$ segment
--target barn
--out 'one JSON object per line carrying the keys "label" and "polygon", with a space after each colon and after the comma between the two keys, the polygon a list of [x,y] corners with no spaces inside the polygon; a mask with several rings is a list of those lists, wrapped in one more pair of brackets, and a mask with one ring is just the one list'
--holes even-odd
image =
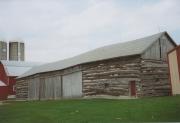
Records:
{"label": "barn", "polygon": [[8,95],[8,87],[4,82],[0,81],[0,100],[6,100]]}
{"label": "barn", "polygon": [[175,95],[180,94],[180,46],[178,46],[172,50],[168,53],[168,58],[169,68],[170,78],[172,90],[172,94]]}
{"label": "barn", "polygon": [[171,50],[176,47],[176,44],[166,31],[156,34],[139,39],[122,43],[115,44],[99,48],[79,55],[74,57],[59,61],[35,67],[18,77],[16,85],[17,93],[16,92],[17,99],[28,100],[46,100],[53,99],[70,98],[102,96],[103,97],[108,97],[108,96],[117,98],[120,97],[133,97],[160,96],[164,96],[171,95],[171,90],[170,83],[168,79],[168,74],[167,53]]}
{"label": "barn", "polygon": [[40,63],[32,62],[16,61],[11,61],[1,60],[0,63],[0,97],[1,101],[3,99],[7,99],[7,97],[12,98],[14,98],[16,93],[15,90],[15,86],[16,80],[15,78],[20,75],[31,69],[31,68],[35,66],[40,65]]}

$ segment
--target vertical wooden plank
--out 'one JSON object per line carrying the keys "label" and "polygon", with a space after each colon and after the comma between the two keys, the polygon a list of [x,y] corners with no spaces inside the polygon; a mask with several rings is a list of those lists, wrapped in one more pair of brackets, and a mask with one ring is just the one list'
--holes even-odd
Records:
{"label": "vertical wooden plank", "polygon": [[71,82],[71,75],[67,75],[63,76],[63,97],[68,98],[72,97],[71,88],[72,88],[70,84]]}
{"label": "vertical wooden plank", "polygon": [[175,47],[174,44],[170,41],[171,40],[166,37],[168,36],[163,35],[165,36],[163,36],[155,42],[154,43],[151,47],[150,47],[142,54],[142,58],[145,59],[150,59],[163,60],[167,60],[167,52],[168,52],[174,48]]}
{"label": "vertical wooden plank", "polygon": [[82,95],[82,72],[76,72],[71,74],[65,75],[63,77],[63,97],[66,98],[77,97],[81,97]]}
{"label": "vertical wooden plank", "polygon": [[35,82],[36,94],[35,100],[39,100],[39,91],[40,93],[39,89],[40,89],[39,85],[39,81],[40,79],[39,78],[35,78]]}
{"label": "vertical wooden plank", "polygon": [[29,80],[27,80],[28,84],[28,100],[31,100],[32,96],[31,98],[31,86],[32,86]]}
{"label": "vertical wooden plank", "polygon": [[60,99],[62,94],[61,93],[61,76],[57,76],[55,77],[54,90],[54,95],[55,99]]}
{"label": "vertical wooden plank", "polygon": [[40,78],[40,91],[39,98],[40,100],[44,100],[45,98],[45,79],[44,78]]}
{"label": "vertical wooden plank", "polygon": [[34,79],[29,79],[28,82],[28,87],[29,85],[28,90],[28,99],[31,100],[39,100],[39,78],[32,78]]}
{"label": "vertical wooden plank", "polygon": [[49,77],[45,78],[45,99],[52,100],[50,99],[54,99],[54,85],[55,87],[54,82],[54,77]]}

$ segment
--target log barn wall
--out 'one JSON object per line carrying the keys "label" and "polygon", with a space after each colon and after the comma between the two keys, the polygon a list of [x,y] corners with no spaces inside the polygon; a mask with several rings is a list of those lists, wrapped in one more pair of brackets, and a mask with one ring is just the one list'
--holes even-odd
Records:
{"label": "log barn wall", "polygon": [[[40,99],[61,99],[63,96],[63,88],[63,76],[68,75],[64,80],[68,86],[73,86],[68,88],[66,85],[67,90],[72,93],[77,91],[70,91],[76,88],[76,84],[74,87],[73,85],[75,81],[81,82],[80,79],[82,79],[82,88],[80,83],[77,89],[82,89],[83,96],[101,95],[122,96],[132,96],[132,86],[131,84],[135,82],[136,97],[157,96],[166,96],[171,94],[170,83],[168,77],[168,66],[166,61],[167,59],[167,52],[174,48],[176,45],[170,38],[167,34],[164,34],[155,41],[144,51],[144,50],[137,55],[126,56],[122,56],[117,58],[106,59],[99,61],[90,62],[81,64],[61,70],[54,71],[50,71],[45,73],[40,73],[17,80],[17,98],[22,99],[26,98],[30,98],[34,100]],[[73,73],[73,75],[69,75]],[[74,74],[79,73],[80,74]]]}
{"label": "log barn wall", "polygon": [[[17,83],[18,88],[17,89],[17,98],[22,99],[27,99],[28,97],[32,100],[38,100],[40,96],[41,100],[58,99],[62,99],[62,88],[61,77],[64,75],[75,72],[82,71],[82,90],[83,96],[101,95],[122,96],[130,96],[130,82],[135,80],[136,86],[136,97],[153,96],[164,96],[169,95],[171,91],[170,88],[170,84],[168,78],[168,70],[167,63],[161,60],[155,60],[141,59],[140,55],[136,55],[134,56],[124,57],[95,62],[89,63],[63,70],[59,71],[50,72],[44,73],[27,78],[23,80],[18,80]],[[39,82],[43,83],[42,81],[46,83],[47,86],[43,86],[39,87]],[[43,89],[50,90],[44,94]],[[33,92],[38,92],[32,94],[32,89],[38,90]],[[57,87],[52,85],[59,85]],[[37,89],[41,88],[41,91]],[[39,95],[40,91],[41,95]]]}
{"label": "log barn wall", "polygon": [[16,98],[20,100],[24,100],[28,99],[28,82],[24,79],[19,79],[21,80],[17,80],[16,83]]}
{"label": "log barn wall", "polygon": [[168,67],[167,62],[166,62],[159,60],[146,60],[142,59],[141,62],[141,76],[142,90],[142,95],[143,97],[152,96],[167,96],[171,94],[171,88],[170,83],[168,77]]}
{"label": "log barn wall", "polygon": [[130,96],[129,84],[131,81],[135,81],[136,83],[136,87],[137,95],[140,95],[141,93],[140,76],[140,57],[138,54],[137,56],[121,57],[123,58],[112,59],[99,62],[97,62],[86,64],[82,66],[83,84],[83,92],[84,96],[97,95],[102,95],[123,96]]}
{"label": "log barn wall", "polygon": [[[129,85],[131,81],[136,81],[136,87],[137,97],[152,96],[163,96],[170,95],[171,90],[170,89],[170,84],[168,78],[168,70],[167,63],[159,60],[141,60],[140,57],[135,56],[131,56],[131,57],[108,60],[99,62],[91,63],[86,64],[82,65],[82,72],[83,96],[100,95],[123,96],[130,96],[130,89]],[[59,76],[59,81],[62,75],[64,75],[65,71],[57,71],[59,72],[50,72],[42,74],[37,78],[33,77],[27,78],[24,80],[18,80],[17,83],[17,95],[16,95],[18,99],[27,99],[28,97],[33,100],[39,100],[39,89],[38,91],[39,84],[39,80],[40,82],[44,81],[46,83],[45,85],[56,83],[53,85],[58,85],[60,87],[57,89],[53,89],[56,87],[46,86],[41,86],[41,95],[40,95],[42,100],[53,99],[61,99],[62,95],[60,89],[62,85],[56,81]],[[46,90],[50,90],[44,94],[42,92],[43,91],[42,87],[46,88]],[[32,93],[31,89],[35,89],[37,93]],[[76,72],[76,69],[71,69],[72,71],[70,72]],[[70,71],[70,70],[66,70],[66,71]]]}

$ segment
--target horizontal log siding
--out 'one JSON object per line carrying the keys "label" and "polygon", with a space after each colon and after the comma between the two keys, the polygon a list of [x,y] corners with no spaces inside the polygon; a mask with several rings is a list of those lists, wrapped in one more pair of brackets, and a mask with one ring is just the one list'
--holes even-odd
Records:
{"label": "horizontal log siding", "polygon": [[16,98],[18,99],[22,99],[23,100],[28,98],[28,82],[22,79],[17,81],[16,82]]}
{"label": "horizontal log siding", "polygon": [[140,77],[140,57],[138,56],[129,56],[131,57],[126,57],[122,58],[112,59],[104,61],[85,64],[82,67],[82,72],[83,78],[82,76],[83,82],[83,92],[84,96],[97,95],[103,95],[122,96],[128,96],[130,95],[129,86],[129,82],[132,81],[136,81],[137,94],[138,96],[142,93],[140,91],[141,89],[139,75]]}
{"label": "horizontal log siding", "polygon": [[155,60],[142,60],[141,63],[141,69],[142,75],[141,73],[142,88],[142,92],[143,90],[142,96],[165,96],[170,95],[171,90],[170,89],[170,83],[168,77],[168,66],[166,62]]}
{"label": "horizontal log siding", "polygon": [[168,80],[168,70],[167,63],[163,62],[164,61],[152,60],[141,60],[140,56],[128,56],[130,57],[125,57],[95,62],[91,63],[87,63],[80,66],[77,66],[63,70],[44,73],[38,74],[22,79],[18,79],[16,83],[16,88],[17,94],[16,92],[17,99],[27,99],[28,95],[28,84],[27,82],[35,77],[42,78],[58,76],[60,76],[74,72],[83,70],[82,71],[82,78],[83,84],[82,82],[83,94],[84,96],[97,95],[101,95],[124,96],[130,96],[130,88],[129,84],[131,80],[136,82],[136,89],[137,95],[138,97],[149,96],[162,96],[169,95],[170,93],[170,84]]}

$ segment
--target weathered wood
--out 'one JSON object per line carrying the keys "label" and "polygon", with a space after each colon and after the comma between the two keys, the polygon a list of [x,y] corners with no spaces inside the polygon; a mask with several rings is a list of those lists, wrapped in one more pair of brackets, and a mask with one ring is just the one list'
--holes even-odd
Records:
{"label": "weathered wood", "polygon": [[36,78],[28,80],[28,99],[31,100],[39,100],[39,78]]}
{"label": "weathered wood", "polygon": [[[32,99],[40,99],[44,100],[49,99],[61,99],[63,94],[67,98],[69,93],[73,98],[72,92],[74,93],[73,87],[76,87],[73,84],[73,79],[69,80],[72,82],[67,81],[66,83],[61,82],[61,75],[63,79],[65,76],[70,76],[70,74],[75,74],[82,70],[82,91],[84,96],[95,95],[99,95],[104,94],[102,95],[125,96],[130,96],[130,82],[135,80],[136,88],[136,92],[137,92],[136,96],[140,97],[145,96],[159,96],[166,95],[170,94],[170,84],[168,80],[168,72],[167,63],[161,60],[143,59],[138,55],[135,56],[118,58],[108,60],[100,61],[89,63],[84,64],[78,67],[68,68],[67,70],[63,70],[51,72],[44,73],[26,78],[23,82],[19,81],[18,84],[19,88],[17,97],[19,98],[21,97],[26,98],[27,92],[25,91],[29,91],[29,94]],[[39,78],[39,85],[38,84],[34,87],[36,85],[32,82],[35,78]],[[39,86],[39,91],[40,95],[38,97],[38,92],[35,88]],[[35,92],[31,91],[33,87]],[[68,77],[68,81],[71,77]],[[28,86],[27,83],[31,83]],[[28,87],[32,85],[32,88]],[[26,84],[24,85],[20,83]]]}
{"label": "weathered wood", "polygon": [[142,66],[141,67],[142,75],[141,73],[142,89],[143,91],[142,96],[163,96],[170,95],[171,90],[170,89],[170,83],[168,77],[168,70],[167,63],[159,60],[160,61],[146,60],[142,60],[141,63]]}
{"label": "weathered wood", "polygon": [[[140,69],[139,65],[140,61],[140,56],[134,56],[132,57],[120,58],[103,61],[94,63],[84,64],[82,67],[83,71],[83,92],[85,96],[92,95],[104,94],[107,95],[119,96],[123,95],[124,96],[128,96],[130,95],[129,88],[129,82],[132,81],[136,81],[137,87],[138,88],[141,86],[138,86],[140,79],[139,80],[140,74]],[[139,89],[137,89],[137,92],[141,90]]]}
{"label": "weathered wood", "polygon": [[142,58],[145,59],[150,59],[159,60],[163,60],[167,61],[167,53],[175,47],[174,45],[166,35],[163,35],[163,36],[159,38],[156,42],[153,43],[151,47],[150,47],[142,54]]}
{"label": "weathered wood", "polygon": [[20,80],[16,82],[16,98],[22,100],[29,98],[28,97],[28,85],[27,81],[23,80]]}
{"label": "weathered wood", "polygon": [[63,98],[81,97],[82,95],[82,72],[76,72],[71,74],[65,75],[64,75],[62,79],[63,81],[63,86],[62,84],[63,90]]}

